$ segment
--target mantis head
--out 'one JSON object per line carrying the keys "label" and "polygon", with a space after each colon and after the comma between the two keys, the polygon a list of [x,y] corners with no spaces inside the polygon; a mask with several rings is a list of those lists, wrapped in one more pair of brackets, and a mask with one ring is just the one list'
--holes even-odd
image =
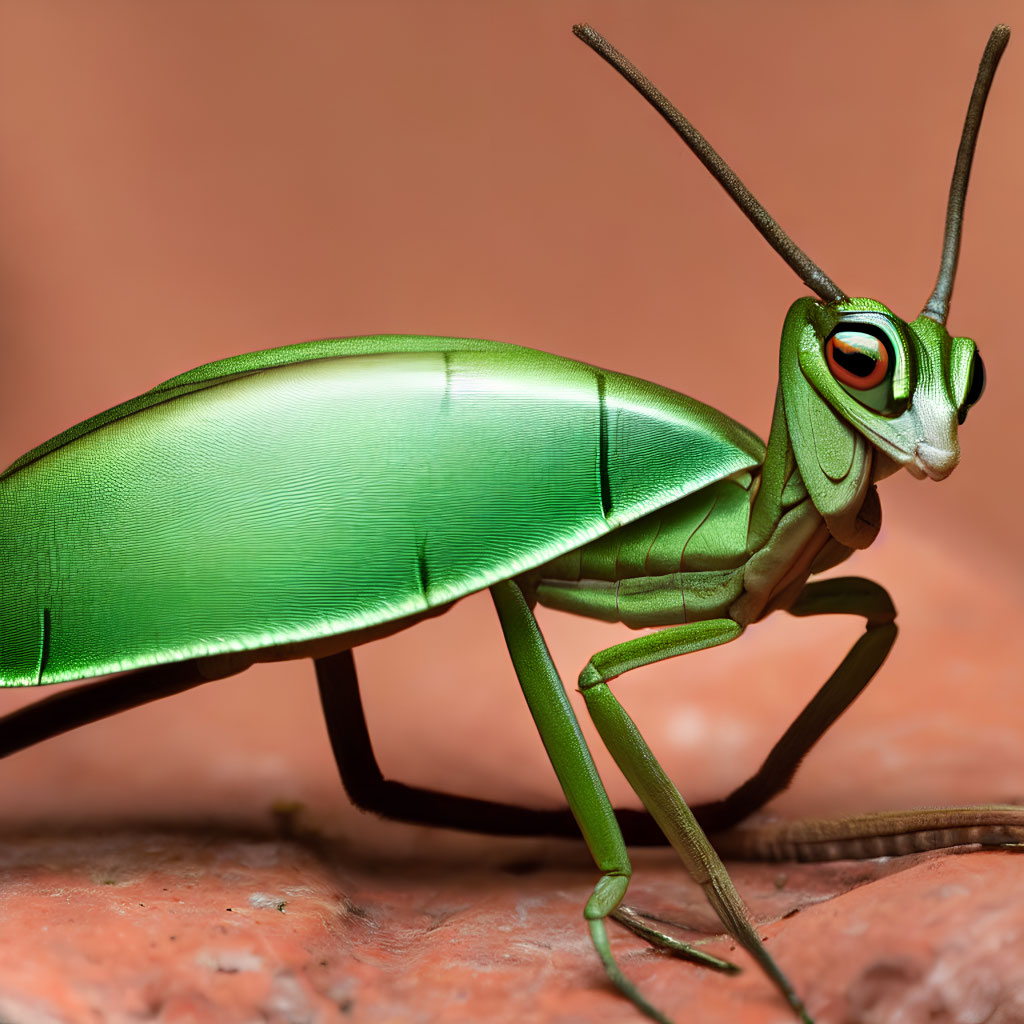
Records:
{"label": "mantis head", "polygon": [[[958,427],[981,396],[985,381],[984,364],[972,339],[951,336],[943,325],[924,313],[908,324],[876,300],[861,298],[825,304],[806,298],[793,305],[783,333],[781,382],[791,428],[800,404],[814,403],[812,434],[815,444],[837,445],[839,425],[831,429],[824,423],[825,406],[866,439],[882,456],[874,474],[875,480],[902,465],[918,478],[945,479],[959,462]],[[803,394],[808,382],[815,395]]]}
{"label": "mantis head", "polygon": [[[959,250],[963,211],[970,168],[984,105],[996,67],[1008,40],[1009,30],[1001,25],[992,31],[980,64],[962,134],[948,200],[943,250],[937,284],[920,317],[905,323],[885,306],[871,299],[850,299],[827,288],[815,288],[825,301],[800,300],[791,308],[783,335],[781,380],[791,432],[800,413],[791,407],[814,399],[799,394],[804,379],[827,406],[876,448],[882,457],[875,460],[874,480],[903,465],[917,478],[945,479],[959,462],[958,427],[984,392],[985,368],[972,339],[951,336],[945,327]],[[831,431],[822,420],[823,410],[815,409],[812,434],[805,442],[843,447],[838,423]],[[796,453],[802,472],[810,457]]]}
{"label": "mantis head", "polygon": [[575,26],[574,32],[625,77],[659,111],[768,241],[822,301],[802,297],[790,309],[783,332],[780,383],[795,457],[815,504],[831,526],[861,506],[870,482],[904,465],[916,478],[944,479],[959,462],[958,427],[984,391],[984,365],[972,339],[950,336],[945,327],[958,256],[966,188],[982,113],[994,73],[1009,37],[1009,27],[999,24],[991,33],[980,64],[963,129],[948,200],[943,250],[937,284],[920,317],[907,323],[875,299],[850,298],[790,239],[694,126],[631,63],[588,26]]}

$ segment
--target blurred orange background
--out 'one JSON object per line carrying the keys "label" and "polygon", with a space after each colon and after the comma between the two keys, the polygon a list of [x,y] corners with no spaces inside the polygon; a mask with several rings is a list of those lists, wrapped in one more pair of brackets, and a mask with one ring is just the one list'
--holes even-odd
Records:
{"label": "blurred orange background", "polygon": [[[0,459],[4,464],[69,425],[197,364],[239,352],[321,337],[393,332],[486,337],[530,345],[651,379],[696,396],[766,434],[776,385],[778,333],[788,304],[804,290],[680,142],[628,86],[569,33],[574,20],[587,20],[641,67],[714,144],[789,233],[848,294],[875,296],[909,319],[922,308],[937,270],[948,183],[973,76],[990,27],[1021,13],[1015,2],[709,3],[348,3],[97,2],[5,5],[0,45],[0,318]],[[967,206],[966,228],[949,327],[979,340],[990,388],[962,431],[963,465],[941,487],[902,475],[882,485],[885,524],[879,542],[839,571],[869,575],[891,589],[904,634],[873,687],[813,755],[779,810],[790,815],[1024,796],[1021,596],[1020,281],[1024,204],[1021,122],[1024,50],[1012,40],[985,115]],[[264,667],[59,739],[3,765],[4,823],[125,818],[267,821],[271,800],[300,800],[315,824],[368,846],[426,842],[416,830],[377,824],[349,812],[334,775],[308,662]],[[358,655],[372,729],[385,772],[406,781],[540,804],[559,801],[485,596]],[[860,624],[774,618],[733,646],[623,679],[617,689],[688,798],[709,799],[744,778],[853,641]],[[588,654],[627,632],[543,611],[541,619],[570,690]],[[608,783],[618,801],[627,793],[611,769]],[[4,708],[38,695],[6,693]]]}

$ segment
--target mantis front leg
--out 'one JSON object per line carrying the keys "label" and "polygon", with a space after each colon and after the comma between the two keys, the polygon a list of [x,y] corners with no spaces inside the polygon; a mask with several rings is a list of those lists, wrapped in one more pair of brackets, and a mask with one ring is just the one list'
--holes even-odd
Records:
{"label": "mantis front leg", "polygon": [[[531,610],[519,586],[512,580],[493,585],[491,592],[514,667],[540,735],[573,815],[602,874],[584,908],[593,943],[613,984],[643,1012],[662,1024],[669,1024],[667,1018],[645,1000],[617,966],[608,941],[604,918],[614,915],[628,887],[632,869],[614,813],[566,693]],[[734,966],[645,927],[633,928],[654,943],[707,966],[730,970]],[[628,927],[634,927],[630,918],[619,918]]]}
{"label": "mantis front leg", "polygon": [[682,859],[691,876],[701,886],[729,933],[751,954],[804,1022],[811,1021],[794,989],[764,947],[751,922],[749,913],[722,863],[693,814],[608,686],[609,681],[624,672],[678,655],[712,647],[736,638],[743,628],[731,619],[716,619],[673,627],[613,646],[592,656],[578,682],[593,720],[605,744],[629,782]]}

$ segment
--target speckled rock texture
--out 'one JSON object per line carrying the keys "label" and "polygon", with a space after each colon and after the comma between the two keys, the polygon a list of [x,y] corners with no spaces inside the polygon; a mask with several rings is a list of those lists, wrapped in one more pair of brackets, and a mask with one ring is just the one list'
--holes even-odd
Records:
{"label": "speckled rock texture", "polygon": [[[479,867],[464,863],[355,865],[334,853],[287,840],[206,834],[120,832],[101,837],[41,838],[5,844],[3,859],[0,1018],[9,1024],[176,1022],[374,1022],[492,1021],[615,1022],[635,1019],[631,1010],[605,983],[579,916],[590,873],[577,855],[564,867],[552,858]],[[1020,955],[1024,879],[1012,853],[964,857],[927,855],[899,863],[765,869],[741,865],[733,874],[750,899],[769,947],[788,970],[818,1022],[885,1024],[894,1021],[1007,1024],[1024,1019],[1024,959]],[[726,979],[655,952],[620,931],[612,936],[621,963],[647,997],[679,1020],[771,1022],[787,1020],[786,1010],[756,969]],[[632,896],[637,906],[686,925],[678,934],[749,967],[749,960],[724,938],[700,899],[663,857],[641,857]]]}

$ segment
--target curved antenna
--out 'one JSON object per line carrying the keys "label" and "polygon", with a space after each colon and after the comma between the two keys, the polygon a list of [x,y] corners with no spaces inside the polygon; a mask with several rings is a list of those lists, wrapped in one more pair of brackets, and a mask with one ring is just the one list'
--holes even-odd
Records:
{"label": "curved antenna", "polygon": [[573,32],[628,80],[656,109],[686,143],[764,237],[809,288],[826,301],[843,301],[847,296],[792,240],[751,193],[705,138],[639,70],[590,26],[584,24],[573,26]]}
{"label": "curved antenna", "polygon": [[995,71],[1009,38],[1010,30],[1006,24],[999,24],[992,31],[982,57],[973,89],[962,133],[948,198],[943,248],[937,282],[922,314],[944,325],[947,319],[960,248],[963,212],[972,161],[983,111]]}

